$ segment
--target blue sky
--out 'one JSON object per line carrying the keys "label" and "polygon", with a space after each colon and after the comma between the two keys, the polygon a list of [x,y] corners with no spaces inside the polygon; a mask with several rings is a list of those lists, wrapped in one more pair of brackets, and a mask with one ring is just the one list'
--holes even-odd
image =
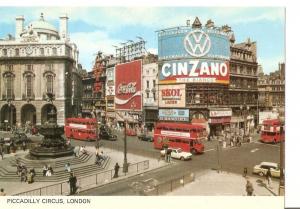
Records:
{"label": "blue sky", "polygon": [[0,7],[0,37],[5,37],[8,33],[15,34],[15,17],[19,15],[25,15],[25,26],[31,21],[38,19],[42,11],[44,14],[44,18],[58,28],[60,14],[68,13],[69,19],[69,29],[71,41],[77,44],[80,52],[79,61],[88,71],[91,70],[96,52],[100,50],[107,54],[114,54],[114,47],[111,45],[117,45],[128,40],[137,40],[136,36],[141,36],[147,41],[146,46],[147,50],[151,52],[157,53],[157,37],[155,31],[161,29],[176,26],[184,25],[187,19],[194,20],[197,15],[203,24],[209,19],[213,20],[217,26],[228,24],[235,33],[236,43],[244,41],[249,37],[253,41],[257,42],[258,61],[263,67],[265,73],[271,72],[277,70],[278,62],[284,62],[285,52],[285,12],[284,8],[276,7],[95,7],[73,7],[69,8],[61,7],[27,7],[23,8],[19,7]]}

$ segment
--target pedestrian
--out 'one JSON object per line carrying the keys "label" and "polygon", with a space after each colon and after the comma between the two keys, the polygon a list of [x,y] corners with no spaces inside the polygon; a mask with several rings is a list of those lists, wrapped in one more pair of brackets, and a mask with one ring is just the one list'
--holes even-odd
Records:
{"label": "pedestrian", "polygon": [[5,193],[3,188],[1,188],[0,191],[0,196],[6,196],[6,193]]}
{"label": "pedestrian", "polygon": [[269,168],[266,173],[266,178],[268,186],[271,187],[271,182],[272,184],[271,179],[271,172]]}
{"label": "pedestrian", "polygon": [[85,146],[81,146],[80,149],[80,153],[83,155],[88,155],[87,150],[86,152]]}
{"label": "pedestrian", "polygon": [[25,153],[26,149],[26,144],[25,140],[23,140],[22,145],[23,150]]}
{"label": "pedestrian", "polygon": [[46,174],[48,170],[48,169],[47,165],[44,165],[43,170],[43,176],[46,176]]}
{"label": "pedestrian", "polygon": [[246,188],[247,196],[252,196],[253,195],[253,191],[254,191],[252,183],[248,180],[247,179]]}
{"label": "pedestrian", "polygon": [[70,175],[68,183],[70,184],[70,195],[72,195],[76,193],[77,188],[76,183],[77,185],[77,178],[73,172],[71,172]]}
{"label": "pedestrian", "polygon": [[71,171],[70,163],[68,162],[69,163],[65,164],[65,171],[70,173]]}
{"label": "pedestrian", "polygon": [[243,172],[243,176],[246,177],[247,175],[247,167],[245,167]]}
{"label": "pedestrian", "polygon": [[0,154],[3,161],[4,154],[3,156],[3,148],[1,144],[0,149]]}
{"label": "pedestrian", "polygon": [[114,169],[115,172],[113,178],[118,178],[118,173],[120,166],[119,167],[118,163],[116,163]]}
{"label": "pedestrian", "polygon": [[170,163],[171,159],[171,154],[172,150],[171,149],[167,149],[167,162]]}
{"label": "pedestrian", "polygon": [[23,167],[21,173],[21,178],[20,179],[22,183],[23,181],[26,182],[27,180],[27,172],[25,167]]}
{"label": "pedestrian", "polygon": [[232,148],[234,144],[233,143],[233,137],[231,137],[230,140],[230,145]]}

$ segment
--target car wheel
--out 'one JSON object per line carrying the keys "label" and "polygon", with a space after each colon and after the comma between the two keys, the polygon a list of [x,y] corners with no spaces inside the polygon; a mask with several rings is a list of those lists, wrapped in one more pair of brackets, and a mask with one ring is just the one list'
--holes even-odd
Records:
{"label": "car wheel", "polygon": [[180,160],[184,161],[185,160],[184,157],[181,157]]}
{"label": "car wheel", "polygon": [[259,172],[259,176],[263,177],[264,175],[264,173],[263,172]]}

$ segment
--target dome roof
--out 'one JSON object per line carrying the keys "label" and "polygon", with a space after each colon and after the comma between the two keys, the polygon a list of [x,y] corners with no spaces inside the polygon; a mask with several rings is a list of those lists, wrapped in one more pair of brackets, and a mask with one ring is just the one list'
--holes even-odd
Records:
{"label": "dome roof", "polygon": [[28,26],[34,30],[36,31],[37,30],[44,30],[42,31],[46,30],[53,32],[58,33],[58,30],[52,25],[46,21],[44,20],[43,13],[41,13],[41,16],[39,20],[34,21],[30,22]]}
{"label": "dome roof", "polygon": [[40,21],[41,20],[37,21],[34,21],[29,24],[30,27],[35,30],[36,29],[50,30],[53,31],[57,32],[57,30],[54,26],[49,23],[45,21]]}

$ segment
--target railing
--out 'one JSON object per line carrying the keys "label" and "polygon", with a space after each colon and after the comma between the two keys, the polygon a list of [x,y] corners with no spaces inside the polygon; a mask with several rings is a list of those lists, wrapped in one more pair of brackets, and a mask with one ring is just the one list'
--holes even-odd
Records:
{"label": "railing", "polygon": [[166,182],[156,185],[148,185],[145,187],[144,187],[143,191],[139,191],[139,193],[141,193],[144,195],[150,196],[161,195],[171,192],[181,187],[183,187],[187,184],[195,181],[195,177],[194,173],[189,173],[184,175]]}
{"label": "railing", "polygon": [[[120,167],[119,172],[120,170],[118,178],[114,178],[114,169],[109,170],[105,171],[95,174],[88,175],[83,177],[77,178],[77,185],[79,190],[81,190],[85,188],[90,188],[102,185],[109,183],[113,181],[113,179],[119,179],[120,177],[124,177],[128,175],[138,173],[145,170],[149,169],[149,160],[144,160],[146,161],[138,162],[140,163],[129,164],[127,173],[123,173],[122,171],[123,167]],[[16,194],[13,195],[15,196],[47,196],[68,195],[70,192],[70,186],[68,182],[69,181],[67,181],[59,183],[39,188],[24,192]]]}

